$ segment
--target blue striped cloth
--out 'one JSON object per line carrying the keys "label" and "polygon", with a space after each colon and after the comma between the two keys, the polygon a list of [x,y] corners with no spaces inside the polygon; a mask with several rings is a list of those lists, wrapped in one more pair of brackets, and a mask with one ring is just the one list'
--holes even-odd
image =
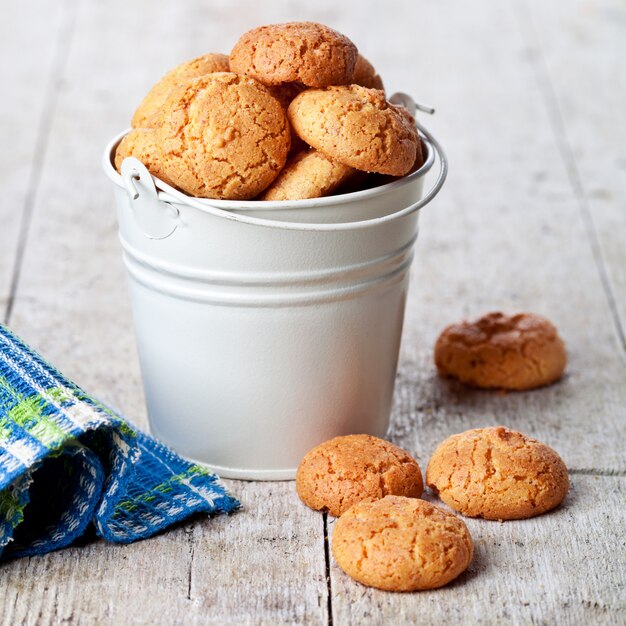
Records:
{"label": "blue striped cloth", "polygon": [[91,397],[62,375],[7,329],[0,325],[0,560],[44,553],[72,544],[93,523],[98,534],[109,541],[125,543],[148,537],[195,512],[216,513],[232,512],[240,507],[238,501],[228,494],[218,478],[208,470],[183,459],[154,439],[133,428],[121,417]]}

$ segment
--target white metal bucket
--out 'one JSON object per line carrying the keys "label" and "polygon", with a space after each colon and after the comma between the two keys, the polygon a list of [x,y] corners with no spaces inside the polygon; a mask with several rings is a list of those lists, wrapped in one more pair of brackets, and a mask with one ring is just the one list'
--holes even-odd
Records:
{"label": "white metal bucket", "polygon": [[[111,164],[114,150],[124,133],[107,145],[103,166],[115,186],[120,236],[126,266],[151,431],[180,454],[206,465],[224,477],[269,480],[291,479],[305,451],[322,441],[341,434],[362,433],[384,436],[388,428],[413,248],[417,235],[417,211],[438,192],[446,176],[446,160],[437,141],[420,126],[428,157],[423,167],[409,176],[374,189],[313,200],[269,202],[204,200],[188,197],[151,176],[137,159],[125,159],[120,176]],[[441,169],[432,190],[422,199],[424,177],[438,152]]]}

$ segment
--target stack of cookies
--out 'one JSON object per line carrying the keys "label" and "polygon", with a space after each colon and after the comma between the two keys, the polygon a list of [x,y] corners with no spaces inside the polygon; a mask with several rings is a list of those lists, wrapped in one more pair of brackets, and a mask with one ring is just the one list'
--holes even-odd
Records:
{"label": "stack of cookies", "polygon": [[132,129],[116,148],[115,165],[119,172],[123,159],[132,155],[141,161],[153,176],[193,197],[237,200],[293,200],[318,197],[371,186],[370,174],[383,175],[383,181],[408,174],[423,164],[422,146],[411,113],[386,101],[381,77],[345,35],[323,25],[307,21],[258,27],[241,36],[230,55],[207,54],[174,68],[153,86],[132,117]]}

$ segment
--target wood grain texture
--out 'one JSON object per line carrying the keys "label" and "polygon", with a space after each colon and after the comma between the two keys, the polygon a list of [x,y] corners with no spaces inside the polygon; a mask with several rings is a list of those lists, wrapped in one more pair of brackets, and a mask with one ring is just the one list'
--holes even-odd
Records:
{"label": "wood grain texture", "polygon": [[189,595],[195,610],[183,615],[183,624],[189,617],[196,616],[200,623],[231,624],[327,624],[327,594],[322,515],[304,507],[298,500],[293,482],[260,483],[237,481],[225,481],[245,506],[245,511],[230,519],[222,517],[209,524],[195,524],[193,531],[193,558],[191,563]]}
{"label": "wood grain texture", "polygon": [[[74,34],[49,121],[50,135],[35,188],[16,182],[18,194],[34,189],[33,214],[10,326],[80,384],[145,427],[146,421],[111,193],[99,163],[106,140],[127,126],[132,110],[155,79],[176,63],[208,51],[227,52],[242,31],[262,23],[306,18],[324,22],[350,35],[382,74],[389,92],[403,90],[439,109],[434,119],[422,119],[443,142],[451,160],[451,176],[441,197],[423,212],[394,404],[392,437],[425,464],[436,443],[452,432],[499,422],[536,436],[560,451],[573,472],[574,489],[561,510],[533,520],[503,524],[468,521],[478,547],[475,565],[458,583],[438,592],[400,596],[359,587],[332,566],[331,599],[333,623],[566,623],[624,623],[624,599],[624,426],[626,414],[626,368],[598,263],[605,261],[619,308],[625,295],[619,277],[623,242],[619,156],[611,177],[602,179],[593,160],[607,147],[617,150],[607,122],[594,141],[574,143],[577,166],[612,197],[585,188],[602,251],[598,257],[546,97],[537,84],[537,54],[543,53],[562,106],[565,129],[577,138],[601,120],[599,111],[579,107],[575,69],[564,67],[571,52],[591,73],[608,65],[604,44],[617,51],[619,44],[609,17],[623,14],[615,0],[581,6],[563,22],[562,8],[530,5],[539,38],[530,37],[522,3],[404,3],[401,13],[375,1],[338,3],[324,0],[305,8],[288,0],[264,3],[193,0],[186,3],[85,0],[33,10],[28,19],[42,46],[24,49],[24,66],[35,68],[41,50],[52,50],[54,37],[46,30],[69,28],[68,10],[77,9]],[[0,620],[7,624],[241,623],[246,624],[328,623],[328,604],[322,516],[299,504],[292,484],[227,482],[246,509],[232,518],[196,519],[158,537],[128,547],[97,541],[42,557],[11,562],[0,567]],[[439,330],[449,322],[497,308],[537,311],[557,323],[568,345],[571,366],[561,384],[531,393],[502,395],[468,390],[435,377],[431,350]],[[27,115],[4,102],[20,135],[23,168],[33,167],[33,133],[21,135]],[[17,226],[0,231],[0,267],[13,262]],[[35,102],[42,84],[12,75],[25,102]],[[615,118],[625,103],[623,91],[610,96]],[[15,170],[0,167],[3,183]],[[7,282],[0,269],[0,299]],[[610,66],[624,69],[623,55]],[[585,472],[620,476],[585,476]]]}
{"label": "wood grain texture", "polygon": [[245,510],[230,517],[218,517],[208,520],[200,516],[155,538],[126,546],[97,541],[44,556],[17,560],[0,567],[0,623],[7,626],[69,623],[107,625],[130,624],[269,624],[327,624],[327,607],[322,516],[298,504],[292,482],[266,484],[228,481],[228,485],[241,500]]}
{"label": "wood grain texture", "polygon": [[626,539],[626,515],[623,504],[626,493],[626,485],[621,477],[575,476],[570,494],[561,508],[534,519],[501,523],[463,518],[475,542],[475,556],[468,570],[448,586],[439,590],[404,594],[379,591],[362,586],[343,573],[333,561],[331,580],[333,595],[333,623],[366,626],[372,624],[480,624],[484,625],[515,624],[623,624],[626,617],[626,556],[622,547]]}
{"label": "wood grain texture", "polygon": [[523,2],[520,8],[529,41],[533,42],[537,53],[534,59],[537,74],[545,92],[544,98],[551,108],[560,143],[560,147],[568,166],[568,173],[582,211],[587,215],[589,235],[596,247],[596,257],[606,265],[606,279],[610,302],[619,321],[623,345],[626,350],[626,247],[623,242],[626,230],[626,132],[624,113],[626,98],[626,36],[626,5],[618,0],[579,1],[572,3],[543,3],[532,0]]}
{"label": "wood grain texture", "polygon": [[74,2],[47,2],[42,6],[26,3],[12,2],[3,7],[3,14],[0,23],[0,39],[4,58],[0,66],[0,83],[3,87],[0,102],[0,147],[0,180],[2,184],[2,195],[0,202],[0,320],[5,318],[11,299],[11,292],[24,242],[21,233],[26,230],[32,209],[42,165],[41,156],[46,149],[52,110],[54,106],[56,86],[66,53],[67,41],[70,35]]}

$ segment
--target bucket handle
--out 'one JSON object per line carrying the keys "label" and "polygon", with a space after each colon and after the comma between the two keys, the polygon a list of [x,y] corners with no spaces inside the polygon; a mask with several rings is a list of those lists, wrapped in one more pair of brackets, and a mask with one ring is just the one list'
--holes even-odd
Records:
{"label": "bucket handle", "polygon": [[[329,223],[309,223],[289,222],[265,219],[231,212],[208,204],[205,199],[201,202],[163,183],[159,179],[154,179],[157,189],[165,195],[169,202],[175,201],[222,218],[255,226],[285,230],[308,231],[338,231],[364,229],[376,227],[384,223],[399,219],[417,211],[430,202],[440,191],[446,179],[448,171],[448,162],[445,154],[440,144],[430,132],[415,120],[416,128],[424,135],[433,148],[439,160],[439,169],[436,179],[430,189],[421,199],[397,212],[377,218],[353,222]],[[430,114],[434,113],[434,109],[425,105],[415,103],[407,94],[398,93],[391,96],[391,101],[404,106],[414,115],[417,109]],[[130,180],[126,180],[129,196],[134,190],[134,186],[130,188]],[[130,167],[128,171],[129,176],[133,173]]]}
{"label": "bucket handle", "polygon": [[147,238],[156,240],[165,239],[173,234],[179,224],[179,210],[169,203],[160,201],[154,179],[146,167],[137,159],[133,157],[126,157],[123,161],[121,167],[121,173],[128,196],[128,202],[139,227]]}

